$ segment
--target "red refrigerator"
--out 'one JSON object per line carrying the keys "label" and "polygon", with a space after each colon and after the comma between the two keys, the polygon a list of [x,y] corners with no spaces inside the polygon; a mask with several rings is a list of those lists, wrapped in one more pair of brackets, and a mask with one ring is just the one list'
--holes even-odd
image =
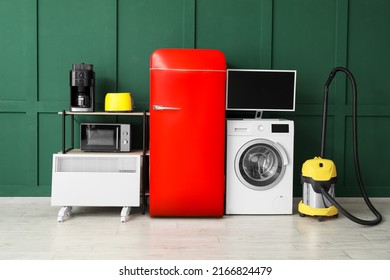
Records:
{"label": "red refrigerator", "polygon": [[224,54],[217,50],[195,49],[159,49],[152,54],[150,64],[150,198],[149,203],[151,216],[202,216],[219,217],[224,214],[224,193],[225,185],[224,172],[225,150],[225,102],[226,60]]}

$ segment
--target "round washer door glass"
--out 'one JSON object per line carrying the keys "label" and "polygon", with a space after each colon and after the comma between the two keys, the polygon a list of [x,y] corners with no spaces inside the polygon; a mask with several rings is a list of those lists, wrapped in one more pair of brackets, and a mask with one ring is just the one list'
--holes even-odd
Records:
{"label": "round washer door glass", "polygon": [[254,190],[266,190],[275,186],[283,177],[286,167],[283,163],[283,154],[280,150],[281,148],[271,141],[264,139],[255,139],[245,144],[238,152],[235,159],[235,172],[241,182],[247,187]]}

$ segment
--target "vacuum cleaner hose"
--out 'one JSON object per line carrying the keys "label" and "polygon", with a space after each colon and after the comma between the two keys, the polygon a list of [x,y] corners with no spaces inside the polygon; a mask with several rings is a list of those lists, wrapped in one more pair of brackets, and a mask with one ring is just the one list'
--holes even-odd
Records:
{"label": "vacuum cleaner hose", "polygon": [[[325,94],[324,101],[328,102],[327,101],[327,95],[329,86],[335,76],[337,72],[341,72],[345,73],[348,77],[351,83],[352,90],[353,96],[353,104],[352,121],[353,145],[354,163],[356,175],[359,187],[363,197],[367,205],[372,212],[377,218],[373,220],[363,220],[358,218],[354,216],[342,207],[327,191],[324,187],[321,187],[321,193],[332,203],[336,206],[341,213],[351,220],[357,223],[362,225],[373,226],[379,224],[382,220],[382,216],[376,209],[371,202],[368,196],[367,192],[363,183],[360,167],[358,155],[357,127],[357,91],[356,82],[352,74],[348,69],[341,67],[335,67],[331,72],[325,84],[324,89]],[[324,145],[323,144],[321,151],[322,157],[324,152]],[[323,137],[325,135],[323,130]],[[324,119],[326,119],[326,114],[325,115]],[[326,120],[325,121],[325,127],[326,125]]]}

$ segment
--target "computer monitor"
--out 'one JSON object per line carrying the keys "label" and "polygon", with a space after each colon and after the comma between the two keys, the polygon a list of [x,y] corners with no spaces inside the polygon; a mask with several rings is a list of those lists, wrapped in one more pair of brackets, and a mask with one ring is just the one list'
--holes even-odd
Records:
{"label": "computer monitor", "polygon": [[296,70],[270,70],[248,69],[227,69],[226,94],[226,109],[229,110],[255,111],[259,112],[266,111],[295,111],[296,80]]}

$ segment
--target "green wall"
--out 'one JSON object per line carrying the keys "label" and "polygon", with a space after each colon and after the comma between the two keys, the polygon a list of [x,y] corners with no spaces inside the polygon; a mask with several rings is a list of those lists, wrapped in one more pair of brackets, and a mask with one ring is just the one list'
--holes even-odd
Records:
{"label": "green wall", "polygon": [[[382,0],[195,0],[57,0],[1,0],[0,5],[0,132],[0,196],[51,196],[51,155],[60,150],[61,140],[60,118],[56,112],[69,108],[69,72],[73,63],[93,63],[97,79],[97,109],[102,111],[105,92],[129,91],[133,93],[137,110],[147,110],[149,99],[149,55],[157,48],[175,47],[221,49],[225,54],[230,68],[298,69],[297,100],[296,112],[282,114],[268,113],[266,117],[283,117],[295,120],[295,177],[294,196],[302,195],[299,179],[302,162],[319,154],[323,85],[331,69],[336,66],[348,67],[354,74],[358,84],[359,104],[359,146],[361,166],[368,193],[372,196],[390,196],[390,180],[387,174],[390,163],[390,149],[386,148],[390,134],[390,85],[389,80],[390,44],[390,1]],[[337,188],[337,196],[358,196],[352,159],[351,136],[351,95],[347,79],[340,73],[331,86],[327,148],[326,155],[334,160],[337,166],[339,182]]]}

